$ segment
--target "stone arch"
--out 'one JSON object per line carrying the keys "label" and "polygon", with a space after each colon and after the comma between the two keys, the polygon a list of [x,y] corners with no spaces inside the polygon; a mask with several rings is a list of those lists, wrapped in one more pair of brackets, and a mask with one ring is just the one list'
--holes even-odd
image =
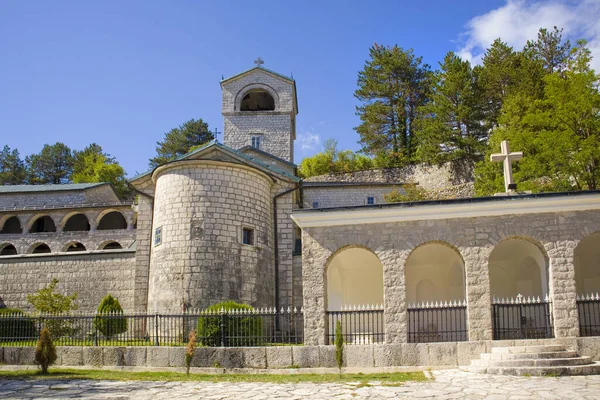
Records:
{"label": "stone arch", "polygon": [[240,90],[236,96],[235,103],[235,111],[242,111],[242,103],[245,97],[252,92],[257,93],[266,93],[270,96],[273,101],[273,106],[272,110],[262,110],[265,111],[272,111],[279,110],[279,97],[277,91],[272,87],[268,85],[261,83],[253,83],[244,87]]}
{"label": "stone arch", "polygon": [[327,260],[325,269],[326,277],[327,309],[332,310],[339,310],[344,306],[374,304],[383,304],[384,300],[383,277],[383,265],[377,254],[370,249],[359,245],[349,245],[341,248],[334,252]]}
{"label": "stone arch", "polygon": [[435,240],[423,243],[414,248],[404,262],[406,297],[408,304],[439,301],[463,300],[466,298],[465,269],[465,262],[459,250],[449,243]]}
{"label": "stone arch", "polygon": [[83,213],[75,211],[67,214],[62,220],[60,226],[61,224],[63,232],[84,231],[88,231],[91,229],[88,217]]}
{"label": "stone arch", "polygon": [[577,295],[586,295],[596,293],[600,293],[600,231],[588,235],[580,241],[574,251],[574,264],[576,287]]}
{"label": "stone arch", "polygon": [[19,217],[12,215],[14,216],[7,216],[2,222],[0,230],[0,234],[21,234],[23,231],[21,223]]}
{"label": "stone arch", "polygon": [[112,250],[123,249],[122,245],[117,241],[113,240],[103,241],[98,247],[98,250]]}
{"label": "stone arch", "polygon": [[50,253],[52,252],[50,246],[49,246],[45,243],[41,242],[37,242],[32,245],[29,248],[27,252],[29,254],[35,254]]}
{"label": "stone arch", "polygon": [[85,251],[87,250],[85,246],[81,242],[75,241],[71,241],[69,242],[63,246],[62,251],[63,252],[72,252]]}
{"label": "stone arch", "polygon": [[33,217],[28,225],[28,233],[39,233],[56,232],[56,225],[53,218],[46,214],[42,215],[37,215]]}
{"label": "stone arch", "polygon": [[99,214],[96,220],[97,226],[97,230],[127,229],[127,221],[124,215],[120,211],[112,209],[107,210]]}
{"label": "stone arch", "polygon": [[0,244],[0,256],[13,255],[19,254],[16,248],[13,244],[9,243],[4,243]]}
{"label": "stone arch", "polygon": [[532,296],[543,298],[549,294],[549,258],[545,249],[538,241],[526,236],[510,236],[499,241],[489,254],[488,263],[490,286],[490,294],[492,298],[513,298],[520,294],[525,297]]}

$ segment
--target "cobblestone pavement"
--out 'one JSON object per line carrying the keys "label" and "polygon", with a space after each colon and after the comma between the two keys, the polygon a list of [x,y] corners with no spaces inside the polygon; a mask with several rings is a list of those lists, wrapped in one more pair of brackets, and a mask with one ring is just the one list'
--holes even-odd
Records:
{"label": "cobblestone pavement", "polygon": [[210,399],[242,399],[246,400],[279,399],[399,399],[552,399],[600,399],[600,376],[549,378],[551,377],[520,377],[485,375],[479,375],[455,370],[433,371],[435,380],[427,382],[410,382],[400,386],[383,386],[373,381],[370,386],[361,387],[355,383],[339,384],[315,384],[311,383],[291,384],[261,383],[162,382],[122,381],[98,381],[88,380],[56,381],[42,380],[34,381],[10,380],[0,381],[0,399],[7,399],[154,399],[172,399],[187,398]]}

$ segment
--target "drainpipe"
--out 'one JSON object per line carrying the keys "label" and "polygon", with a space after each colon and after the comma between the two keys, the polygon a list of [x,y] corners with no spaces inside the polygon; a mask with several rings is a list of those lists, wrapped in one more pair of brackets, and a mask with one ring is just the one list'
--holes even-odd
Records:
{"label": "drainpipe", "polygon": [[278,194],[273,197],[273,223],[274,245],[274,270],[275,292],[275,309],[279,311],[280,300],[279,295],[279,258],[278,239],[277,204],[277,200],[278,198],[298,190],[302,188],[302,182],[299,182],[296,186]]}

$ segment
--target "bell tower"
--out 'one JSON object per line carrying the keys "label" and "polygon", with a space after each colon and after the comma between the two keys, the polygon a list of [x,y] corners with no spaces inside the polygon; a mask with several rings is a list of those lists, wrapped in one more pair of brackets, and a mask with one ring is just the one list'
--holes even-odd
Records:
{"label": "bell tower", "polygon": [[295,122],[298,111],[295,80],[262,67],[263,61],[259,58],[254,62],[256,66],[248,70],[221,81],[222,95],[222,113],[224,120],[224,144],[236,150],[249,146],[290,162],[294,162],[293,146],[296,135],[296,129]]}

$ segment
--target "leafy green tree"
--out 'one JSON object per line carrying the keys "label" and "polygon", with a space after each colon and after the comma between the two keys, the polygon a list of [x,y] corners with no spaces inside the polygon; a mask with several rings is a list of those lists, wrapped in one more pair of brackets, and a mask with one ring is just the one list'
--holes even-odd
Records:
{"label": "leafy green tree", "polygon": [[43,374],[47,374],[50,365],[54,364],[57,358],[56,349],[52,340],[51,334],[48,329],[43,329],[40,334],[35,351],[34,355],[36,364],[40,365]]}
{"label": "leafy green tree", "polygon": [[97,312],[98,316],[94,317],[94,324],[100,333],[101,333],[109,340],[114,336],[123,333],[127,331],[127,320],[123,315],[123,310],[118,300],[108,293],[101,301],[98,307]]}
{"label": "leafy green tree", "polygon": [[17,149],[11,150],[9,146],[5,145],[0,153],[0,185],[12,185],[23,184],[26,182],[27,172],[25,166],[25,164],[21,158]]}
{"label": "leafy green tree", "polygon": [[358,77],[358,87],[355,92],[355,97],[364,104],[357,107],[357,113],[362,123],[354,129],[359,133],[363,153],[380,159],[388,158],[388,166],[400,166],[408,164],[412,159],[417,145],[414,140],[413,123],[418,107],[425,104],[430,89],[431,74],[428,64],[422,64],[422,58],[414,55],[412,49],[404,50],[398,46],[388,47],[375,44],[370,50],[370,57]]}
{"label": "leafy green tree", "polygon": [[152,168],[172,160],[187,153],[193,147],[202,145],[214,139],[213,133],[209,130],[208,125],[201,119],[192,119],[166,133],[163,141],[157,142],[156,152],[156,156],[150,159],[150,167]]}
{"label": "leafy green tree", "polygon": [[500,141],[508,139],[513,150],[524,152],[524,158],[514,165],[514,178],[521,190],[552,191],[597,189],[600,185],[600,96],[598,89],[599,76],[589,67],[590,54],[584,41],[580,41],[572,51],[565,70],[555,72],[544,77],[544,94],[542,99],[532,101],[530,97],[523,95],[514,95],[504,104],[501,119],[501,128],[494,131],[490,139],[490,147],[485,161],[476,165],[476,194],[485,195],[503,190],[502,177],[502,166],[489,162],[489,154],[498,151]]}
{"label": "leafy green tree", "polygon": [[329,138],[325,143],[325,147],[324,151],[313,156],[304,158],[300,164],[298,169],[299,175],[303,178],[327,174],[345,172],[349,172],[373,168],[374,164],[372,159],[363,155],[355,153],[349,150],[337,150],[337,141]]}
{"label": "leafy green tree", "polygon": [[463,60],[452,52],[448,52],[440,66],[440,70],[435,73],[435,81],[430,102],[419,108],[420,117],[415,124],[419,145],[417,153],[418,160],[427,163],[440,165],[450,161],[455,171],[470,171],[475,163],[481,160],[486,149],[487,131],[481,123],[482,117],[482,95],[475,76],[469,62]]}
{"label": "leafy green tree", "polygon": [[128,197],[130,193],[126,182],[124,169],[119,165],[113,157],[103,152],[102,147],[94,143],[80,151],[75,151],[73,172],[71,178],[74,183],[110,182],[115,188],[120,197]]}
{"label": "leafy green tree", "polygon": [[31,184],[57,184],[68,183],[73,169],[73,155],[71,149],[60,141],[52,145],[45,144],[40,153],[31,155],[26,158],[29,176],[28,181]]}
{"label": "leafy green tree", "polygon": [[[38,312],[46,314],[59,314],[71,312],[78,308],[75,302],[78,294],[64,295],[56,292],[56,287],[59,281],[54,277],[49,285],[41,289],[35,295],[27,294],[27,300]],[[74,328],[71,320],[49,319],[45,321],[45,326],[50,332],[53,339],[74,334],[78,328]]]}

